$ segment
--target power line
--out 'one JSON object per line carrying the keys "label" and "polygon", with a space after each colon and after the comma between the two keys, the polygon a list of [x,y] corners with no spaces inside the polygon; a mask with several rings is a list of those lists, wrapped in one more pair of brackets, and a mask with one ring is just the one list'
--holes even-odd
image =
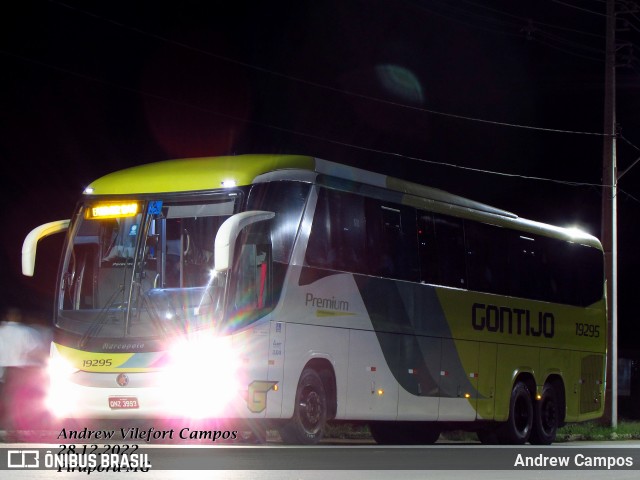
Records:
{"label": "power line", "polygon": [[640,147],[637,146],[630,141],[622,135],[618,133],[617,137],[619,138],[635,149],[635,150],[640,151]]}
{"label": "power line", "polygon": [[576,33],[587,36],[592,36],[602,39],[606,36],[591,32],[570,28],[569,27],[546,23],[534,20],[497,9],[469,0],[462,0],[464,3],[476,6],[476,7],[481,8],[525,22],[530,22],[535,25],[539,25],[569,32]]}
{"label": "power line", "polygon": [[[450,11],[460,13],[464,16],[479,19],[486,23],[509,27],[519,31],[522,25],[499,20],[498,19],[475,13],[461,7],[454,6],[449,3],[436,0],[439,5]],[[522,37],[519,33],[508,32],[503,30],[497,30],[491,29],[454,18],[426,7],[420,4],[419,8],[436,15],[441,16],[455,22],[494,33]]]}
{"label": "power line", "polygon": [[576,42],[563,37],[556,34],[547,32],[540,30],[535,31],[548,38],[556,41],[567,46],[567,47],[578,48],[587,51],[604,55],[605,51],[604,48],[599,48],[587,46],[579,42]]}
{"label": "power line", "polygon": [[[462,13],[463,16],[475,18],[485,23],[498,24],[514,30],[514,31],[499,30],[461,20],[421,5],[419,8],[433,14],[447,19],[447,20],[477,29],[507,36],[514,36],[531,40],[537,40],[533,34],[536,33],[553,39],[562,44],[570,44],[573,48],[577,48],[590,51],[601,52],[602,50],[579,43],[542,30],[537,26],[544,26],[565,31],[587,35],[603,39],[604,35],[599,35],[583,31],[540,22],[527,18],[473,2],[467,0],[463,0],[466,4],[487,10],[507,17],[517,19],[519,23],[508,22],[502,21],[476,13],[460,7],[455,7],[448,3],[443,4],[439,2],[439,6],[454,12]],[[552,45],[547,42],[540,42],[541,44],[582,58],[586,58],[590,60],[601,60],[577,54],[562,49],[556,45]],[[524,37],[521,32],[525,33]]]}
{"label": "power line", "polygon": [[206,108],[186,102],[176,100],[141,90],[117,84],[103,79],[80,73],[71,70],[0,49],[0,53],[33,64],[87,80],[99,83],[114,88],[138,94],[146,97],[171,103],[175,105],[188,108],[222,117],[239,122],[249,124],[319,141],[367,152],[373,153],[445,167],[491,175],[528,180],[542,181],[576,187],[602,187],[602,184],[578,181],[572,181],[504,172],[465,166],[447,162],[442,162],[364,146],[325,137],[306,132],[302,132],[257,121],[238,117]]}
{"label": "power line", "polygon": [[555,133],[598,136],[607,136],[601,132],[591,132],[541,127],[490,120],[419,107],[389,100],[339,88],[302,78],[290,75],[221,55],[181,42],[152,33],[116,21],[55,0],[49,0],[50,2],[112,24],[161,41],[207,56],[256,71],[328,91],[382,104],[450,118],[505,127],[516,128]]}
{"label": "power line", "polygon": [[[480,30],[507,36],[514,36],[538,43],[544,46],[578,58],[599,62],[604,59],[577,52],[575,50],[582,50],[586,52],[604,54],[604,50],[577,42],[543,30],[538,26],[545,26],[572,32],[604,39],[604,35],[599,35],[588,32],[558,26],[535,21],[531,19],[509,13],[467,0],[464,3],[515,19],[522,23],[517,23],[500,21],[459,7],[453,7],[449,3],[439,4],[439,6],[454,12],[462,13],[463,16],[479,19],[483,23],[499,24],[517,32],[498,30],[459,19],[420,5],[420,8],[434,15],[440,16],[450,21]],[[547,37],[546,42],[538,37]]]}
{"label": "power line", "polygon": [[554,3],[555,3],[574,9],[592,14],[600,16],[607,17],[607,14],[606,14],[588,9],[564,2],[560,0],[550,0]]}
{"label": "power line", "polygon": [[545,41],[538,38],[533,38],[532,42],[533,41],[539,43],[548,47],[566,54],[571,55],[576,57],[599,62],[602,61],[602,58],[599,58],[581,54],[579,53],[573,52],[564,48],[557,46]]}
{"label": "power line", "polygon": [[[566,133],[596,135],[605,136],[600,133],[584,132],[536,127],[498,122],[442,112],[407,105],[340,89],[284,74],[216,54],[154,34],[76,8],[51,0],[54,3],[70,8],[130,30],[204,54],[243,66],[296,81],[344,94],[405,108],[421,111],[428,113],[498,125],[533,129],[537,130]],[[530,179],[549,181],[570,185],[603,186],[598,184],[581,182],[573,182],[537,177],[531,177],[514,174],[478,169],[440,162],[431,161],[415,157],[410,157],[391,152],[387,152],[329,139],[306,133],[287,129],[259,122],[249,121],[205,109],[202,109],[213,114],[226,116],[235,120],[248,122],[298,135],[305,136],[346,146],[389,155],[394,155],[409,159],[430,163],[486,173]],[[152,96],[176,103],[182,103],[163,97],[138,91],[142,95]],[[561,50],[567,53],[594,60],[596,58],[583,56],[566,50]],[[571,42],[561,37],[556,37],[559,41]],[[559,47],[545,43],[548,47],[555,48]],[[182,104],[194,108],[199,108],[189,104]],[[541,32],[546,35],[554,36]]]}
{"label": "power line", "polygon": [[640,204],[640,199],[639,199],[634,196],[623,190],[618,187],[618,191],[622,193],[631,199]]}

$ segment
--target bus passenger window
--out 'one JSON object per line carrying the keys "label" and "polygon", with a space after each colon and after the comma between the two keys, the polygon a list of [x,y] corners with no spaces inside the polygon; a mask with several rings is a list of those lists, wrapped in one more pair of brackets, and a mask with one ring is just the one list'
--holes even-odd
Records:
{"label": "bus passenger window", "polygon": [[[402,205],[385,202],[367,197],[366,202],[367,234],[367,254],[369,274],[389,278],[413,281],[418,281],[418,252],[416,236],[416,218],[414,209]],[[360,268],[359,273],[367,273]]]}
{"label": "bus passenger window", "polygon": [[[557,280],[561,280],[551,274],[547,251],[549,244],[544,238],[536,235],[516,232],[510,237],[509,256],[510,272],[509,270],[510,295],[544,301],[559,301]],[[565,242],[558,242],[558,247],[562,247]]]}
{"label": "bus passenger window", "polygon": [[330,256],[335,258],[334,265],[337,270],[358,273],[365,273],[366,263],[365,257],[366,239],[366,222],[364,214],[364,199],[359,196],[343,192],[330,191],[330,201],[331,221],[335,223],[335,227],[332,231]]}
{"label": "bus passenger window", "polygon": [[433,218],[433,214],[418,211],[418,240],[419,256],[420,280],[422,283],[433,284],[437,283],[438,273],[438,268],[435,233]]}
{"label": "bus passenger window", "polygon": [[272,253],[273,261],[288,264],[293,245],[310,187],[310,185],[299,182],[288,182],[274,181],[276,182],[260,183],[252,186],[250,194],[247,200],[247,210],[262,210],[275,212],[276,216],[271,222],[273,226],[271,231],[272,239]]}
{"label": "bus passenger window", "polygon": [[467,288],[466,279],[465,251],[462,219],[436,214],[434,214],[435,237],[436,248],[438,259],[438,283],[447,286],[458,288]]}
{"label": "bus passenger window", "polygon": [[546,240],[549,263],[550,276],[555,286],[554,296],[551,300],[556,302],[580,306],[588,306],[600,300],[604,286],[604,267],[602,253],[595,248],[550,238]]}
{"label": "bus passenger window", "polygon": [[397,265],[396,258],[399,253],[399,239],[402,230],[400,214],[399,210],[390,208],[382,205],[380,201],[372,199],[367,199],[366,206],[366,215],[368,222],[366,235],[367,239],[367,256],[369,267],[369,273],[372,275],[389,278],[396,278],[397,274]]}
{"label": "bus passenger window", "polygon": [[467,253],[469,284],[470,289],[487,293],[504,294],[509,294],[507,250],[508,231],[503,228],[472,221],[465,221],[465,234],[467,246]]}
{"label": "bus passenger window", "polygon": [[365,260],[366,246],[366,222],[364,212],[364,201],[363,197],[344,192],[321,189],[319,195],[312,228],[310,234],[305,261],[308,265],[318,267],[357,273],[367,273],[368,264]]}

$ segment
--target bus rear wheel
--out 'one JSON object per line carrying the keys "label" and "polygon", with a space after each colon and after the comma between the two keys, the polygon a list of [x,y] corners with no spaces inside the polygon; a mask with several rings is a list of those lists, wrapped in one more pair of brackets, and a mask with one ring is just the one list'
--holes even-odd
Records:
{"label": "bus rear wheel", "polygon": [[496,431],[498,439],[501,444],[523,444],[528,441],[532,430],[534,414],[531,394],[528,387],[523,382],[519,381],[514,385],[510,399],[508,421],[501,425]]}
{"label": "bus rear wheel", "polygon": [[306,368],[302,373],[298,385],[295,398],[294,416],[280,428],[280,436],[285,443],[294,444],[316,444],[323,438],[327,417],[327,397],[323,383],[318,373],[314,369]]}
{"label": "bus rear wheel", "polygon": [[533,428],[530,439],[530,443],[540,445],[547,445],[552,444],[556,437],[560,414],[556,390],[550,383],[544,385],[541,399],[536,401],[534,407],[534,419]]}
{"label": "bus rear wheel", "polygon": [[384,445],[397,445],[401,444],[404,436],[400,431],[399,433],[400,428],[392,422],[373,422],[368,425],[372,436],[376,443]]}

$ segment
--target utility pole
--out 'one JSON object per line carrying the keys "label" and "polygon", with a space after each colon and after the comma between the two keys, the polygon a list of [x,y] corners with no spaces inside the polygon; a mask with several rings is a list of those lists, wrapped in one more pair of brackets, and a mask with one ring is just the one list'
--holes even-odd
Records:
{"label": "utility pole", "polygon": [[603,179],[601,238],[605,255],[605,266],[607,282],[608,313],[607,328],[608,333],[607,366],[607,377],[605,397],[605,419],[613,428],[617,427],[617,412],[618,408],[617,395],[617,363],[618,359],[617,344],[617,317],[618,313],[617,290],[617,201],[616,130],[616,54],[615,37],[616,23],[615,0],[607,0],[606,9],[606,40],[604,114]]}

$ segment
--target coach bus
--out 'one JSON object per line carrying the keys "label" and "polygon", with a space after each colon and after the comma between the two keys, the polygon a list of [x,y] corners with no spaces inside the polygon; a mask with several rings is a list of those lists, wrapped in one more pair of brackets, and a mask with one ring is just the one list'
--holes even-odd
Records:
{"label": "coach bus", "polygon": [[519,218],[515,214],[433,188],[317,158],[291,155],[243,155],[172,160],[137,166],[106,175],[87,186],[71,220],[54,221],[33,230],[23,244],[23,273],[33,275],[37,240],[56,232],[67,230],[57,287],[47,406],[60,419],[212,419],[244,423],[259,432],[277,428],[286,443],[315,444],[324,436],[328,422],[367,423],[375,440],[382,444],[433,443],[446,428],[476,431],[483,442],[550,444],[562,424],[598,418],[603,414],[606,361],[606,307],[602,246],[596,238],[577,229],[561,228]]}

